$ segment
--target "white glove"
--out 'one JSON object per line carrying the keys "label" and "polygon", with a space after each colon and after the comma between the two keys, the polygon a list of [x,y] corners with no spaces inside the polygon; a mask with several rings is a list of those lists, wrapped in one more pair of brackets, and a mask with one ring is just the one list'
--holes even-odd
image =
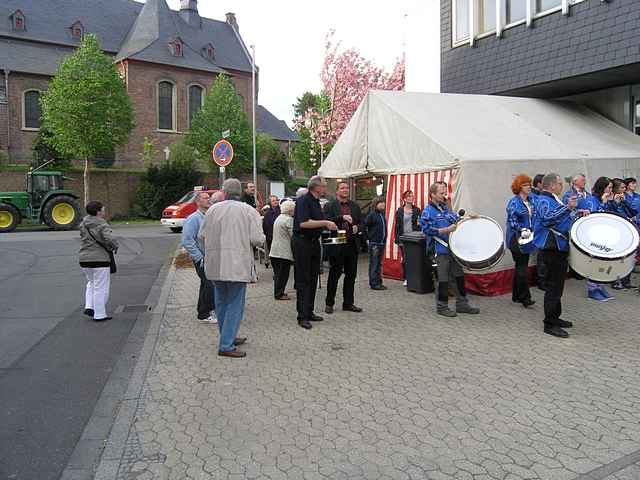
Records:
{"label": "white glove", "polygon": [[528,229],[522,229],[521,232],[521,238],[526,239],[530,237],[531,233],[532,232]]}

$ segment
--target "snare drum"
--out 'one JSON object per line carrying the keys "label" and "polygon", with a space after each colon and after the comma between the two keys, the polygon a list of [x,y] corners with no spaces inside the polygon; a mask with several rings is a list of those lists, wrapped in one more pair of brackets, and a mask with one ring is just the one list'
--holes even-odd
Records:
{"label": "snare drum", "polygon": [[500,261],[504,254],[504,235],[502,229],[498,223],[489,217],[481,216],[474,218],[465,218],[459,222],[456,230],[449,235],[449,246],[452,257],[463,267],[472,270],[484,270],[492,267]]}
{"label": "snare drum", "polygon": [[635,265],[635,254],[640,241],[640,237],[636,228],[631,222],[617,215],[608,213],[594,213],[579,219],[573,224],[570,234],[570,248],[569,263],[571,267],[582,276],[597,283],[610,283],[625,277],[632,272]]}

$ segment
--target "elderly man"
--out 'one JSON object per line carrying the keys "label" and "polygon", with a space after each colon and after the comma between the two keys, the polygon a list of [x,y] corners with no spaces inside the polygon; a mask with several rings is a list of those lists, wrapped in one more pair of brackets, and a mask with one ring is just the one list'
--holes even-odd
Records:
{"label": "elderly man", "polygon": [[588,210],[577,210],[578,198],[573,195],[568,199],[565,207],[559,197],[563,189],[563,183],[561,177],[555,173],[548,173],[543,179],[542,186],[543,190],[535,204],[534,227],[534,244],[543,254],[543,260],[545,268],[544,325],[544,333],[561,338],[568,338],[568,333],[562,328],[568,328],[573,326],[572,322],[560,319],[562,308],[561,303],[568,264],[568,254],[569,248],[568,237],[571,227],[577,216],[589,214]]}
{"label": "elderly man", "polygon": [[239,180],[231,178],[225,181],[223,185],[225,200],[212,206],[205,216],[199,235],[204,246],[206,275],[214,284],[219,330],[219,338],[218,355],[238,359],[247,355],[235,348],[245,343],[246,338],[236,337],[244,313],[246,284],[257,279],[252,248],[264,242],[264,235],[260,230],[259,215],[255,209],[240,201],[242,190]]}
{"label": "elderly man", "polygon": [[314,305],[321,259],[320,239],[323,229],[338,230],[334,222],[325,220],[320,203],[320,198],[326,192],[326,183],[320,176],[312,176],[308,183],[308,193],[297,200],[294,214],[293,233],[292,243],[295,263],[295,286],[297,293],[297,319],[300,326],[305,329],[312,329],[311,321],[323,321],[322,317],[314,314]]}
{"label": "elderly man", "polygon": [[242,196],[241,201],[253,207],[253,208],[257,208],[256,204],[255,185],[254,183],[248,182]]}
{"label": "elderly man", "polygon": [[577,209],[588,210],[591,204],[591,194],[586,189],[586,178],[584,174],[579,173],[571,177],[571,188],[562,196],[562,203],[566,205],[571,197],[576,197],[577,201]]}
{"label": "elderly man", "polygon": [[181,243],[183,247],[192,259],[197,274],[200,279],[200,284],[197,308],[197,317],[199,322],[206,324],[216,324],[214,290],[213,283],[206,278],[204,270],[204,250],[197,237],[206,212],[210,206],[212,200],[207,192],[199,192],[194,200],[198,209],[188,217],[183,225],[183,229]]}
{"label": "elderly man", "polygon": [[297,189],[295,199],[296,202],[301,198],[305,196],[308,192],[308,188],[304,187],[301,187]]}

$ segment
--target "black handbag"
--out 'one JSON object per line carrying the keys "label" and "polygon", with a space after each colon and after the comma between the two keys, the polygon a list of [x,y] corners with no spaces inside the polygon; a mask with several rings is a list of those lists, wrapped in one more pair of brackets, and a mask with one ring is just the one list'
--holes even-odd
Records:
{"label": "black handbag", "polygon": [[90,236],[94,239],[95,242],[99,245],[106,251],[109,256],[110,260],[110,273],[114,275],[117,271],[117,265],[116,265],[114,252],[101,242],[96,239],[96,238],[91,232],[89,228],[85,227]]}

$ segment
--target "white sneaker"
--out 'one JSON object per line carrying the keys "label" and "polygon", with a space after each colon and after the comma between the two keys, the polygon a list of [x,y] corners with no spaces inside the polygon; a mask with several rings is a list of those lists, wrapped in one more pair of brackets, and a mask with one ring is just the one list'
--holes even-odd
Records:
{"label": "white sneaker", "polygon": [[403,282],[403,286],[407,287],[406,286],[408,285],[407,280],[404,280]]}
{"label": "white sneaker", "polygon": [[217,318],[213,312],[210,316],[205,319],[199,319],[199,322],[203,324],[209,324],[214,325],[218,323]]}

